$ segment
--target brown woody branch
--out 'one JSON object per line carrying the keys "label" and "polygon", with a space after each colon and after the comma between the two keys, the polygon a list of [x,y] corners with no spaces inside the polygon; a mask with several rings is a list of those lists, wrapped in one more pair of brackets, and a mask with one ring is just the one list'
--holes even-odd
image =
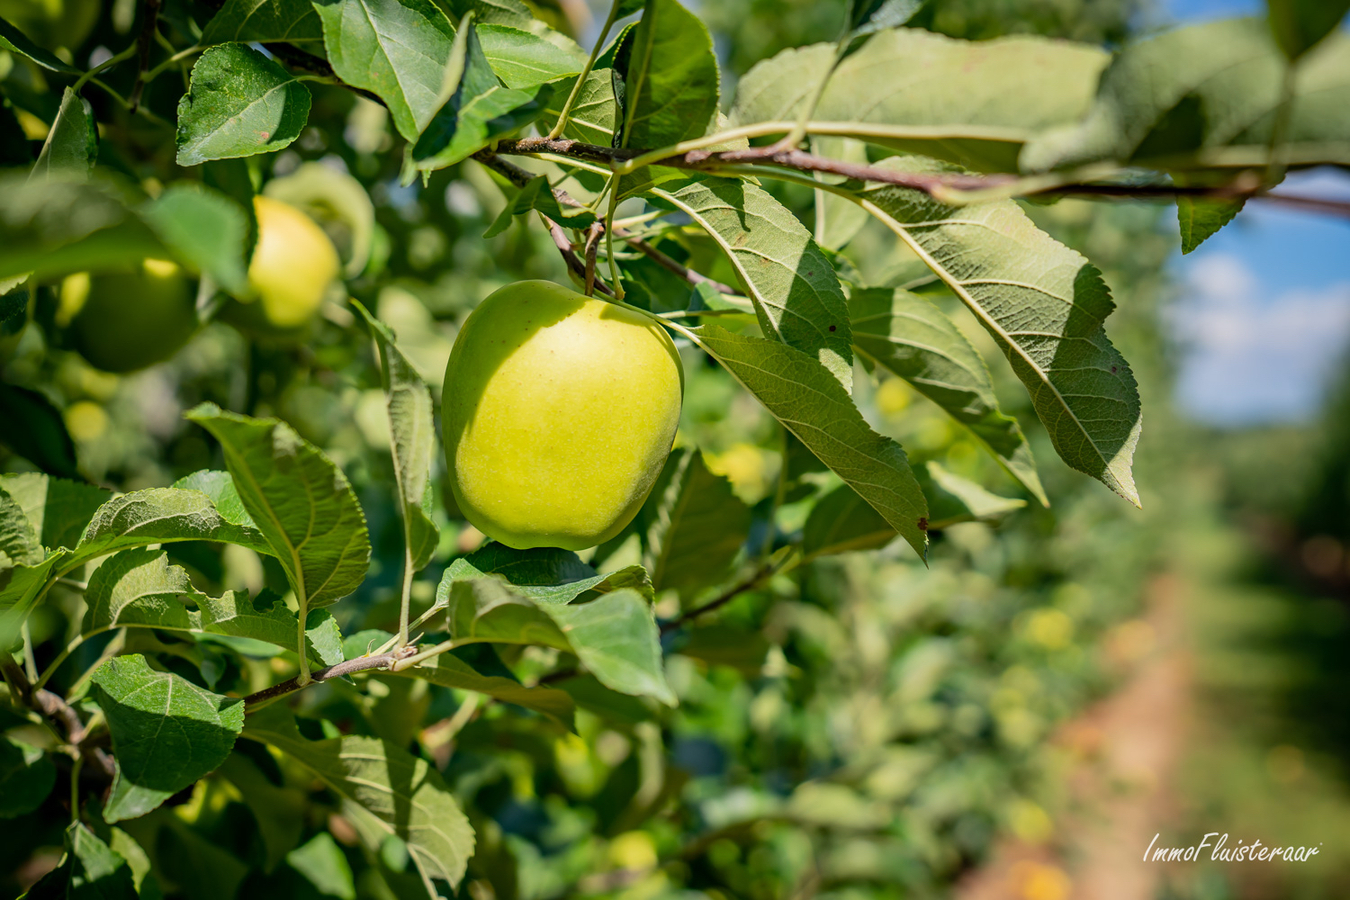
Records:
{"label": "brown woody branch", "polygon": [[[394,662],[412,656],[417,652],[416,647],[410,645],[396,651],[348,660],[336,664],[310,673],[310,683],[318,683],[364,671],[390,669]],[[245,708],[246,714],[254,711],[263,703],[297,691],[303,687],[295,677],[245,697]]]}
{"label": "brown woody branch", "polygon": [[58,694],[42,688],[34,689],[22,669],[6,656],[0,659],[0,672],[10,687],[12,695],[21,704],[39,714],[55,728],[59,727],[58,733],[63,733],[72,755],[80,757],[109,779],[113,776],[115,767],[111,758],[106,752],[89,741],[89,732],[86,724],[75,710]]}
{"label": "brown woody branch", "polygon": [[771,561],[765,560],[750,576],[730,587],[710,601],[683,613],[677,617],[661,624],[660,633],[665,634],[681,627],[692,620],[720,608],[743,594],[756,588],[778,571],[778,567]]}

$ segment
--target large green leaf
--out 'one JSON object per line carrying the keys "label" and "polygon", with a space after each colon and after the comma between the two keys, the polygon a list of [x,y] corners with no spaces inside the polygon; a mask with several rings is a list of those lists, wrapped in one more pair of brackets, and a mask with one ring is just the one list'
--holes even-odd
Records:
{"label": "large green leaf", "polygon": [[[932,269],[965,304],[997,342],[1028,391],[1059,455],[1069,466],[1097,478],[1132,503],[1139,504],[1130,466],[1142,424],[1137,384],[1127,363],[1107,338],[1102,324],[1115,306],[1099,271],[1080,255],[1041,232],[1013,201],[956,207],[945,206],[919,191],[887,185],[861,192],[862,202]],[[892,159],[882,165],[905,171],[927,170],[921,161]]]}
{"label": "large green leaf", "polygon": [[237,295],[249,290],[246,273],[249,221],[244,209],[224,194],[189,182],[179,182],[170,186],[158,197],[141,206],[138,212],[175,258],[185,263],[189,268],[212,277],[218,285]]}
{"label": "large green leaf", "polygon": [[203,31],[200,43],[204,46],[230,42],[284,42],[294,44],[317,56],[323,56],[323,32],[318,14],[310,0],[227,0]]}
{"label": "large green leaf", "polygon": [[58,866],[48,873],[24,894],[22,900],[136,900],[138,895],[132,870],[125,858],[116,852],[81,821],[74,821],[65,832],[65,854]]}
{"label": "large green leaf", "polygon": [[404,528],[405,543],[414,569],[420,569],[428,563],[437,546],[439,532],[425,504],[429,497],[430,471],[436,448],[436,432],[432,399],[429,388],[397,345],[393,332],[357,302],[356,307],[365,319],[380,355],[382,380],[387,399],[386,406],[390,429],[392,455]]}
{"label": "large green leaf", "polygon": [[[1097,79],[1110,57],[1099,48],[1028,35],[976,42],[957,40],[918,29],[899,29],[878,32],[833,71],[812,117],[832,133],[850,135],[889,147],[929,155],[983,170],[1017,171],[1018,154],[1024,144],[1046,128],[1077,121],[1088,108]],[[784,51],[752,68],[740,82],[730,119],[736,125],[770,122],[794,123],[834,63],[834,44],[818,44]]]}
{"label": "large green leaf", "polygon": [[880,289],[856,289],[849,299],[855,348],[866,359],[898,375],[968,428],[1041,503],[1048,505],[1028,443],[1015,419],[1001,413],[990,374],[981,356],[950,319],[930,301],[904,290]]}
{"label": "large green leaf", "polygon": [[364,515],[344,474],[321,451],[301,438],[290,426],[275,419],[257,419],[223,411],[211,404],[204,404],[186,414],[209,431],[219,440],[241,501],[284,568],[303,612],[333,603],[350,593],[362,582],[369,564],[370,546]]}
{"label": "large green leaf", "polygon": [[51,792],[55,782],[56,770],[50,758],[40,749],[24,744],[16,743],[0,735],[0,819],[10,819],[27,814],[37,809]]}
{"label": "large green leaf", "polygon": [[49,550],[60,547],[75,548],[96,512],[109,498],[109,492],[89,484],[61,479],[38,473],[0,474],[0,489],[4,489],[23,511],[42,546]]}
{"label": "large green leaf", "polygon": [[649,600],[636,590],[627,588],[607,593],[585,604],[564,604],[534,600],[507,583],[490,577],[470,580],[453,580],[449,589],[447,617],[453,639],[466,643],[480,641],[517,644],[535,644],[572,652],[606,686],[621,693],[652,696],[672,706],[676,699],[664,679],[658,633]]}
{"label": "large green leaf", "polygon": [[270,744],[312,772],[326,786],[349,803],[346,809],[359,817],[358,828],[369,827],[404,840],[409,854],[429,888],[433,879],[448,882],[453,888],[460,883],[474,848],[474,833],[455,799],[438,772],[430,764],[389,743],[376,738],[352,735],[314,742],[302,738],[289,711],[280,705],[272,705],[249,717],[244,736]]}
{"label": "large green leaf", "polygon": [[627,55],[627,66],[620,66],[624,79],[625,120],[620,146],[642,149],[656,149],[705,134],[717,111],[720,80],[711,38],[702,21],[674,0],[646,0],[642,17],[620,56]]}
{"label": "large green leaf", "polygon": [[241,157],[283,149],[298,137],[308,119],[311,102],[309,89],[280,65],[245,44],[227,43],[207,49],[193,67],[189,91],[182,96],[178,108],[177,161],[180,166],[194,166],[210,160]]}
{"label": "large green leaf", "polygon": [[716,583],[729,569],[749,534],[751,511],[733,492],[728,479],[709,472],[697,448],[687,448],[671,455],[641,514],[647,563],[655,590],[698,587]]}
{"label": "large green leaf", "polygon": [[749,182],[709,177],[671,190],[653,190],[654,194],[688,214],[713,237],[731,259],[751,295],[761,327],[768,334],[818,359],[848,390],[852,383],[852,355],[847,305],[835,271],[801,222],[769,193]]}
{"label": "large green leaf", "polygon": [[35,565],[0,569],[0,652],[13,649],[19,641],[21,626],[31,608],[43,595],[59,572],[59,567],[70,551],[59,549]]}
{"label": "large green leaf", "polygon": [[45,558],[45,552],[38,538],[37,532],[21,506],[0,485],[0,570],[11,568],[15,566],[31,566],[39,563]]}
{"label": "large green leaf", "polygon": [[444,105],[438,109],[413,147],[412,156],[419,170],[434,170],[460,162],[497,139],[528,124],[541,114],[552,87],[541,83],[518,90],[507,87],[493,70],[478,39],[476,26],[468,25],[462,73],[457,86]]}
{"label": "large green leaf", "polygon": [[266,851],[265,871],[273,870],[299,842],[303,833],[308,802],[304,792],[297,788],[273,783],[245,749],[254,747],[265,753],[265,749],[251,743],[238,745],[216,772],[238,788],[244,802],[253,814]]}
{"label": "large green leaf", "polygon": [[[611,146],[614,139],[618,107],[614,91],[615,72],[610,68],[596,68],[589,73],[573,104],[568,120],[563,132],[563,137],[599,146]],[[560,90],[553,93],[546,104],[544,118],[549,125],[556,121],[569,92]]]}
{"label": "large green leaf", "polygon": [[921,479],[930,503],[930,528],[937,529],[972,521],[992,522],[1026,506],[1026,501],[1018,498],[1005,498],[992,493],[976,483],[948,471],[935,461],[929,461],[925,467],[927,478]]}
{"label": "large green leaf", "polygon": [[775,341],[733,334],[715,326],[704,326],[695,331],[699,345],[712,355],[820,460],[844,479],[898,531],[922,557],[926,555],[926,502],[903,449],[892,439],[876,434],[866,423],[850,396],[829,371],[808,355]]}
{"label": "large green leaf", "polygon": [[386,103],[398,132],[409,141],[415,140],[441,105],[443,82],[455,31],[443,10],[430,0],[314,0],[321,19],[327,55],[338,77],[347,84],[372,91]]}
{"label": "large green leaf", "polygon": [[[252,601],[244,591],[231,591],[214,598],[194,589],[184,568],[169,563],[165,551],[154,549],[132,549],[119,552],[101,564],[91,576],[85,593],[86,611],[81,631],[86,636],[121,627],[143,627],[200,634],[213,634],[265,642],[294,652],[299,620],[280,598],[265,591]],[[314,610],[307,618],[306,640],[308,656],[322,666],[342,662],[341,637],[334,620],[326,611]]]}
{"label": "large green leaf", "polygon": [[[1081,123],[1051,130],[1027,145],[1020,162],[1027,172],[1109,161],[1183,169],[1214,164],[1240,166],[1263,165],[1269,157],[1269,146],[1283,97],[1282,84],[1287,62],[1262,19],[1236,19],[1199,24],[1165,33],[1125,48],[1103,74],[1095,102]],[[1350,104],[1350,36],[1337,32],[1302,59],[1295,76],[1294,93],[1280,154],[1286,163],[1350,163],[1350,118],[1343,113]]]}
{"label": "large green leaf", "polygon": [[569,40],[562,46],[539,35],[514,27],[492,24],[476,24],[475,30],[483,52],[493,71],[509,89],[524,89],[579,73],[587,60],[587,54]]}
{"label": "large green leaf", "polygon": [[211,693],[174,674],[151,669],[144,656],[136,654],[109,659],[92,676],[98,702],[107,720],[118,769],[103,814],[109,823],[140,816],[160,805],[163,801],[212,771],[225,760],[244,724],[244,701]]}
{"label": "large green leaf", "polygon": [[69,88],[65,88],[57,117],[52,123],[34,167],[34,175],[45,176],[57,172],[63,172],[77,178],[87,178],[94,166],[98,151],[97,131],[91,106],[85,99]]}
{"label": "large green leaf", "polygon": [[494,542],[467,557],[455,560],[446,570],[437,589],[433,610],[448,606],[451,586],[456,580],[473,580],[489,575],[499,575],[511,583],[515,591],[536,602],[551,604],[568,604],[589,591],[600,593],[627,588],[636,589],[649,600],[653,599],[652,583],[644,568],[634,565],[603,575],[581,561],[575,553],[557,548],[538,548],[519,550]]}
{"label": "large green leaf", "polygon": [[124,548],[188,540],[200,540],[238,544],[264,554],[275,555],[274,551],[250,521],[247,525],[231,522],[218,511],[210,496],[199,490],[176,488],[153,488],[116,496],[97,509],[76,548],[78,558],[92,558]]}

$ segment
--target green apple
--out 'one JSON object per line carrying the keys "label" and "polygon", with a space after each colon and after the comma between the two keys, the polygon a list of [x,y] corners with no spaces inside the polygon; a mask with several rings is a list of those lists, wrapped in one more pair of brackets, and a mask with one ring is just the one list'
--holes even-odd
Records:
{"label": "green apple", "polygon": [[265,196],[256,196],[254,202],[258,235],[248,271],[248,281],[255,296],[230,304],[222,317],[252,333],[267,336],[283,336],[297,333],[316,313],[340,271],[339,257],[330,239],[314,220],[290,204]]}
{"label": "green apple", "polygon": [[546,546],[580,550],[614,538],[634,517],[647,497],[671,449],[679,419],[683,392],[683,367],[671,339],[661,327],[639,314],[546,281],[523,281],[495,291],[471,313],[457,337],[446,370],[443,395],[443,430],[452,490],[461,511],[474,526],[492,538],[517,549]]}
{"label": "green apple", "polygon": [[74,347],[94,367],[111,373],[128,373],[168,359],[188,341],[198,325],[193,285],[176,264],[163,260],[148,259],[126,272],[78,273],[67,277],[61,284],[57,324],[67,325]]}

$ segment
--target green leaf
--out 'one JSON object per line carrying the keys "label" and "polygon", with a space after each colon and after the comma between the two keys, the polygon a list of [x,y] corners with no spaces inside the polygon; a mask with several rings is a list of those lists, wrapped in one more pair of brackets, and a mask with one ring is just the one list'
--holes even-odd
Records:
{"label": "green leaf", "polygon": [[587,54],[574,44],[560,46],[543,37],[521,29],[504,25],[484,24],[480,21],[474,28],[482,50],[493,71],[508,89],[525,89],[564,77],[579,74],[587,59]]}
{"label": "green leaf", "polygon": [[629,64],[621,68],[624,79],[625,125],[620,146],[642,149],[656,149],[705,134],[717,111],[720,77],[710,35],[701,20],[674,0],[646,0],[642,18],[632,33],[631,44],[625,49]]}
{"label": "green leaf", "polygon": [[1015,498],[1005,498],[991,493],[978,484],[948,471],[934,461],[929,461],[925,466],[928,477],[923,484],[930,503],[930,529],[941,529],[957,524],[974,521],[991,522],[1026,506],[1026,501]]}
{"label": "green leaf", "polygon": [[210,496],[201,491],[178,488],[152,488],[117,496],[100,507],[94,515],[76,548],[77,558],[90,559],[124,548],[188,540],[199,540],[239,544],[262,554],[275,555],[274,551],[255,527],[230,522],[216,507]]}
{"label": "green leaf", "polygon": [[190,183],[178,183],[169,186],[160,196],[140,208],[141,215],[176,259],[184,262],[192,269],[210,276],[222,287],[235,294],[243,294],[248,291],[246,267],[248,219],[241,207],[221,193]]}
{"label": "green leaf", "polygon": [[621,693],[652,696],[671,706],[677,701],[664,680],[657,628],[650,604],[638,591],[628,588],[604,594],[590,602],[571,605],[535,601],[513,586],[492,577],[469,580],[453,580],[449,589],[447,617],[453,639],[467,643],[481,641],[517,644],[535,644],[572,652],[606,686]]}
{"label": "green leaf", "polygon": [[37,473],[0,475],[0,486],[20,507],[31,524],[33,532],[44,547],[50,550],[58,547],[75,548],[96,511],[109,497],[109,492],[88,484],[56,478]]}
{"label": "green leaf", "polygon": [[534,121],[542,112],[552,88],[544,84],[534,84],[523,90],[508,88],[492,69],[479,40],[476,27],[468,24],[462,75],[453,93],[434,115],[413,147],[412,156],[419,170],[428,171],[443,168],[464,160],[493,141]]}
{"label": "green leaf", "polygon": [[370,546],[364,515],[344,474],[317,448],[302,439],[290,426],[275,419],[257,419],[220,410],[212,404],[201,404],[186,415],[205,428],[221,443],[227,465],[244,506],[282,564],[303,612],[331,604],[352,592],[362,582],[369,564]]}
{"label": "green leaf", "polygon": [[[241,638],[269,643],[288,651],[295,651],[299,620],[281,599],[267,590],[251,601],[245,591],[229,591],[217,599],[194,589],[184,568],[169,563],[166,551],[155,549],[130,549],[115,554],[99,566],[91,576],[85,594],[87,608],[81,631],[86,636],[121,627],[139,627]],[[321,665],[332,665],[343,660],[341,636],[335,621],[326,611],[314,610],[307,619],[306,639],[308,656]]]}
{"label": "green leaf", "polygon": [[327,56],[336,74],[344,83],[371,91],[385,101],[398,132],[407,140],[415,141],[444,101],[441,93],[455,31],[445,13],[430,0],[314,0],[322,23]]}
{"label": "green leaf", "polygon": [[45,69],[62,74],[75,75],[81,74],[79,70],[67,64],[48,51],[36,45],[10,22],[0,17],[0,50],[8,50],[28,59]]}
{"label": "green leaf", "polygon": [[323,31],[318,14],[310,0],[227,0],[203,30],[200,42],[202,46],[233,42],[248,43],[284,42],[293,44],[316,56],[322,56]]}
{"label": "green leaf", "polygon": [[0,735],[0,819],[12,819],[37,810],[50,793],[55,783],[56,770],[53,763],[42,750],[28,745],[14,742]]}
{"label": "green leaf", "polygon": [[0,570],[20,566],[33,566],[42,562],[45,553],[33,524],[25,514],[23,508],[0,486]]}
{"label": "green leaf", "polygon": [[190,88],[178,105],[177,162],[180,166],[194,166],[210,160],[242,157],[284,149],[299,136],[307,121],[312,101],[308,88],[278,64],[245,44],[230,43],[208,48],[193,66]]}
{"label": "green leaf", "polygon": [[560,205],[546,176],[539,175],[529,181],[504,208],[485,233],[483,238],[491,238],[505,231],[516,217],[537,210],[567,228],[587,228],[597,220],[593,212]]}
{"label": "green leaf", "polygon": [[652,584],[644,568],[635,565],[604,575],[597,574],[593,568],[581,562],[575,553],[557,548],[538,548],[520,551],[494,542],[467,557],[456,560],[447,568],[438,587],[434,608],[444,608],[448,603],[450,587],[455,580],[471,580],[491,574],[499,574],[513,585],[517,592],[537,602],[556,604],[570,603],[588,591],[605,592],[632,587],[651,600],[653,596]]}
{"label": "green leaf", "polygon": [[0,430],[0,442],[8,446],[15,454],[26,459],[47,474],[63,478],[80,478],[75,448],[60,413],[45,396],[36,391],[0,383],[0,419],[14,426]]}
{"label": "green leaf", "polygon": [[92,108],[86,100],[68,87],[64,89],[59,111],[48,132],[33,171],[35,176],[48,176],[58,171],[80,179],[87,178],[93,169],[98,153],[98,137]]}
{"label": "green leaf", "polygon": [[438,542],[439,530],[423,504],[428,494],[432,461],[436,448],[436,432],[432,399],[429,388],[396,344],[393,332],[375,318],[358,302],[355,307],[365,319],[380,355],[382,380],[387,399],[386,408],[389,421],[394,468],[404,528],[405,543],[414,569],[421,569],[429,562]]}
{"label": "green leaf", "polygon": [[[1016,171],[1021,146],[1048,127],[1077,122],[1088,109],[1097,79],[1110,57],[1099,48],[1039,37],[1017,36],[977,42],[960,41],[918,29],[901,28],[876,33],[856,52],[844,59],[833,71],[813,115],[814,122],[830,123],[829,133],[849,136],[901,150],[929,155],[981,170]],[[782,52],[752,68],[739,83],[730,118],[737,127],[762,122],[783,122],[785,131],[800,118],[801,110],[835,62],[834,44],[817,44]]]}
{"label": "green leaf", "polygon": [[65,854],[60,864],[30,888],[24,897],[28,900],[134,900],[138,897],[132,871],[125,858],[109,847],[82,822],[76,821],[67,828],[65,836]]}
{"label": "green leaf", "polygon": [[[1115,306],[1098,270],[1080,255],[1041,232],[1013,201],[955,207],[945,206],[922,192],[888,185],[861,192],[862,203],[900,238],[965,304],[997,342],[1028,391],[1059,455],[1068,465],[1098,479],[1138,506],[1130,465],[1142,422],[1136,381],[1127,363],[1107,338],[1102,324]],[[891,159],[880,165],[899,170],[928,170],[920,161]]]}
{"label": "green leaf", "polygon": [[852,355],[847,305],[834,269],[800,221],[766,191],[753,184],[738,180],[710,178],[694,181],[673,190],[653,190],[655,194],[691,216],[727,253],[754,301],[756,313],[764,333],[814,357],[850,391],[852,383]]}
{"label": "green leaf", "polygon": [[152,670],[142,655],[136,654],[109,659],[92,676],[99,705],[107,719],[118,769],[103,814],[108,823],[137,817],[159,806],[164,800],[211,772],[227,758],[244,723],[244,702],[209,692],[174,674]]}
{"label": "green leaf", "polygon": [[[1269,146],[1283,97],[1282,86],[1287,60],[1272,39],[1266,23],[1258,18],[1207,22],[1175,30],[1126,47],[1103,73],[1093,106],[1080,123],[1050,130],[1027,145],[1021,159],[1023,170],[1036,172],[1106,161],[1157,166],[1173,170],[1207,166],[1265,166],[1269,160]],[[1280,159],[1287,164],[1350,163],[1350,118],[1342,114],[1350,103],[1350,36],[1338,32],[1325,40],[1299,64]]]}
{"label": "green leaf", "polygon": [[697,448],[687,448],[671,455],[641,513],[647,564],[655,590],[696,588],[715,584],[727,573],[749,534],[751,511],[733,492],[729,480],[709,472]]}
{"label": "green leaf", "polygon": [[97,172],[93,180],[74,180],[69,174],[29,180],[25,174],[0,175],[0,193],[7,201],[0,205],[0,278],[32,272],[35,278],[46,279],[71,272],[123,267],[130,261],[168,256],[162,242],[134,210],[143,202],[128,184]]}
{"label": "green leaf", "polygon": [[908,291],[872,288],[854,290],[849,299],[855,347],[861,355],[901,377],[963,425],[1044,505],[1049,505],[1038,476],[1031,449],[1016,420],[1000,411],[992,380],[984,360],[948,316],[929,301]]}
{"label": "green leaf", "polygon": [[[564,137],[599,146],[612,147],[619,110],[614,91],[614,69],[607,68],[594,68],[586,79],[574,103],[562,135]],[[560,90],[553,93],[545,105],[544,117],[549,127],[557,120],[569,92]]]}
{"label": "green leaf", "polygon": [[882,548],[896,537],[897,533],[882,516],[847,485],[842,485],[824,496],[814,505],[802,530],[802,552],[809,558],[846,552]]}
{"label": "green leaf", "polygon": [[[252,813],[262,838],[266,854],[265,871],[273,871],[299,842],[304,830],[306,812],[308,805],[305,793],[295,788],[274,784],[245,750],[255,744],[238,745],[216,772],[238,788],[243,801]],[[258,752],[267,753],[263,747],[257,747]]]}
{"label": "green leaf", "polygon": [[240,498],[231,475],[227,472],[208,470],[199,470],[175,481],[172,487],[181,490],[193,490],[202,492],[210,498],[219,516],[227,522],[246,531],[256,531],[257,527]]}
{"label": "green leaf", "polygon": [[356,891],[351,867],[341,849],[329,832],[321,832],[306,843],[287,854],[286,859],[289,866],[304,877],[322,896],[346,900],[356,900]]}
{"label": "green leaf", "polygon": [[699,345],[714,357],[816,456],[838,474],[887,520],[923,558],[926,554],[926,502],[903,449],[895,441],[875,433],[860,415],[849,394],[825,368],[806,354],[777,342],[733,334],[715,326],[703,326],[695,331]]}
{"label": "green leaf", "polygon": [[429,888],[433,879],[446,881],[453,887],[459,885],[474,847],[473,830],[443,779],[430,764],[385,741],[365,736],[347,736],[312,742],[302,737],[286,707],[274,704],[249,717],[244,736],[271,744],[306,768],[350,804],[346,807],[360,818],[359,827],[371,827],[400,838]]}
{"label": "green leaf", "polygon": [[880,30],[894,28],[905,24],[925,5],[924,0],[851,0],[849,7],[848,28],[850,36],[855,37],[874,33]]}
{"label": "green leaf", "polygon": [[1267,0],[1269,25],[1279,46],[1292,61],[1297,59],[1333,32],[1350,11],[1350,0]]}
{"label": "green leaf", "polygon": [[[815,193],[815,224],[813,235],[819,245],[829,250],[838,251],[854,239],[866,224],[869,218],[865,211],[837,194],[818,189]],[[812,138],[812,150],[817,156],[859,164],[869,164],[867,149],[865,142],[847,138],[817,136]],[[823,180],[828,178],[817,173],[817,178]]]}
{"label": "green leaf", "polygon": [[20,638],[20,628],[30,609],[49,586],[68,551],[61,549],[48,556],[41,562],[33,566],[18,566],[7,569],[0,569],[0,653],[13,648]]}
{"label": "green leaf", "polygon": [[1178,220],[1183,254],[1189,254],[1202,243],[1229,223],[1243,208],[1245,200],[1229,201],[1204,199],[1190,196],[1178,196],[1177,201]]}
{"label": "green leaf", "polygon": [[545,687],[526,687],[512,678],[496,675],[481,674],[452,650],[419,667],[401,671],[390,677],[416,677],[440,686],[477,692],[542,713],[560,722],[570,730],[574,730],[574,704],[570,696],[561,690]]}

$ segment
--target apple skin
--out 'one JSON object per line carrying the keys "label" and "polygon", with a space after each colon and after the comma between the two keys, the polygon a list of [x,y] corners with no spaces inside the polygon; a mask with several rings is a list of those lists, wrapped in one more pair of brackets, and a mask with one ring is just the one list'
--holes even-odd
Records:
{"label": "apple skin", "polygon": [[148,259],[129,272],[81,273],[67,277],[61,285],[60,316],[69,322],[69,332],[75,349],[94,367],[117,375],[140,370],[168,359],[186,344],[198,326],[193,285],[178,266],[168,261]]}
{"label": "apple skin", "polygon": [[256,296],[229,304],[222,317],[246,332],[265,337],[282,337],[299,334],[322,304],[330,286],[340,275],[340,262],[336,249],[322,228],[303,212],[290,204],[262,195],[253,198],[259,235],[248,268],[248,283]]}
{"label": "apple skin", "polygon": [[513,548],[554,547],[578,551],[613,538],[633,519],[651,490],[672,447],[683,399],[683,367],[673,343],[664,329],[639,314],[546,281],[518,281],[491,294],[467,318],[452,349],[444,380],[442,419],[450,482],[456,502],[468,521],[489,536]]}

